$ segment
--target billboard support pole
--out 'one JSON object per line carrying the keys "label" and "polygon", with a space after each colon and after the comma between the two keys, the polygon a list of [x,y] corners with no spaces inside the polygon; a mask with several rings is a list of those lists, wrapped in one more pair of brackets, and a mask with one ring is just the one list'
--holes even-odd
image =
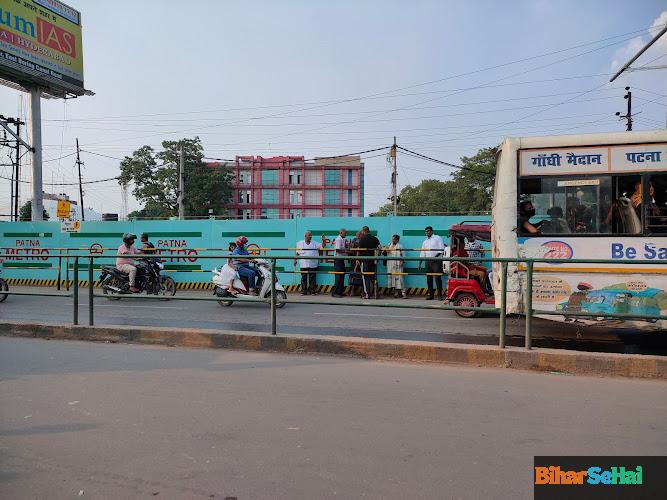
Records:
{"label": "billboard support pole", "polygon": [[32,212],[32,221],[39,221],[43,220],[43,203],[42,180],[42,148],[41,125],[41,90],[37,87],[30,87],[30,110],[31,144],[32,142],[31,157],[32,187],[32,202],[31,206]]}

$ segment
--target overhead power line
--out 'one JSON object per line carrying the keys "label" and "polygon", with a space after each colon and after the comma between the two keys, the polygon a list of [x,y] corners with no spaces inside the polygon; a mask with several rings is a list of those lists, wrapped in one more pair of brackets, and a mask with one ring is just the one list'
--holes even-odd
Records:
{"label": "overhead power line", "polygon": [[460,169],[491,176],[495,176],[495,172],[491,173],[460,165],[456,165],[451,163],[436,159],[408,149],[401,146],[395,146],[404,152],[414,156],[425,160],[430,161],[447,166],[453,168]]}

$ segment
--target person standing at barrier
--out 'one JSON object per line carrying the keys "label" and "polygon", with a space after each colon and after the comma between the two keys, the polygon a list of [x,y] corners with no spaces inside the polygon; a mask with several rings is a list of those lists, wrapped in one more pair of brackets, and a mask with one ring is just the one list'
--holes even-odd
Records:
{"label": "person standing at barrier", "polygon": [[256,288],[256,281],[258,273],[255,269],[251,267],[252,259],[248,259],[238,256],[250,255],[246,247],[248,240],[246,236],[238,236],[236,243],[236,247],[232,252],[232,256],[237,256],[232,261],[232,263],[241,277],[245,277],[248,281],[249,295],[258,295]]}
{"label": "person standing at barrier", "polygon": [[[442,257],[444,253],[444,243],[440,236],[434,234],[432,226],[427,226],[425,229],[426,238],[421,245],[420,258],[435,258]],[[433,283],[434,277],[438,293],[438,300],[442,300],[442,261],[426,261],[425,269],[427,274],[426,278],[428,293],[426,300],[434,300],[434,290]],[[419,261],[418,269],[421,270],[423,261]]]}
{"label": "person standing at barrier", "polygon": [[384,249],[383,255],[389,257],[397,258],[397,260],[386,260],[386,264],[388,276],[388,287],[393,291],[394,297],[399,298],[397,297],[407,298],[404,281],[404,276],[402,275],[404,268],[404,262],[402,259],[405,255],[405,251],[403,247],[400,243],[400,236],[394,233],[391,244]]}
{"label": "person standing at barrier", "polygon": [[[373,286],[375,281],[376,261],[369,259],[363,259],[361,263],[363,290],[363,294],[362,298],[366,299],[370,299],[370,295],[373,290]],[[366,257],[377,256],[377,251],[380,246],[380,242],[376,237],[371,234],[368,226],[363,226],[361,238],[359,242],[359,255]]]}
{"label": "person standing at barrier", "polygon": [[347,233],[345,228],[339,230],[339,235],[334,239],[333,244],[335,251],[334,256],[341,258],[334,260],[334,271],[336,272],[334,286],[332,292],[332,297],[339,298],[343,297],[345,285],[344,282],[346,269],[344,257],[348,254],[348,241],[346,238]]}
{"label": "person standing at barrier", "polygon": [[116,262],[116,267],[120,272],[127,273],[129,278],[129,291],[133,293],[138,293],[140,290],[134,286],[137,272],[137,268],[134,264],[134,258],[129,256],[138,254],[141,252],[133,246],[136,239],[136,235],[131,233],[125,233],[123,236],[123,242],[119,247],[117,253],[119,255],[127,256],[128,257],[117,257]]}
{"label": "person standing at barrier", "polygon": [[348,285],[349,283],[350,289],[349,296],[352,297],[356,295],[356,289],[362,289],[363,285],[361,271],[361,266],[360,261],[356,258],[358,255],[359,242],[364,233],[358,231],[350,243],[348,252],[350,256],[355,258],[350,259],[350,271]]}
{"label": "person standing at barrier", "polygon": [[[317,270],[319,261],[316,259],[298,259],[301,275],[301,295],[310,295],[317,295]],[[322,244],[312,240],[312,235],[311,231],[306,231],[304,235],[304,240],[297,242],[297,256],[318,257],[321,253]],[[294,265],[296,268],[297,262],[295,258]]]}

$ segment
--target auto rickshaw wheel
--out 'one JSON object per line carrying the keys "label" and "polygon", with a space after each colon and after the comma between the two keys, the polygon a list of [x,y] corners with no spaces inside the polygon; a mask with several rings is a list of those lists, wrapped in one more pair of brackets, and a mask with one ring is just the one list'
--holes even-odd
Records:
{"label": "auto rickshaw wheel", "polygon": [[[467,307],[479,307],[479,302],[473,294],[469,293],[460,293],[455,299],[453,303],[454,306]],[[467,318],[471,318],[479,316],[479,311],[467,310],[455,310],[456,314],[462,317]]]}

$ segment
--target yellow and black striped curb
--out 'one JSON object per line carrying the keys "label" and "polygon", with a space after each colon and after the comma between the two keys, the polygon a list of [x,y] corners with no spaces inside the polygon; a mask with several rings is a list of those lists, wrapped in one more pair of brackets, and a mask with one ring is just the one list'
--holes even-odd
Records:
{"label": "yellow and black striped curb", "polygon": [[297,335],[281,335],[277,336],[212,330],[156,327],[133,327],[127,326],[99,327],[60,325],[42,323],[30,324],[12,321],[5,321],[0,324],[0,335],[15,337],[161,345],[183,347],[217,348],[302,354],[339,355],[373,359],[467,365],[480,367],[517,369],[585,375],[656,379],[667,380],[667,357],[646,355],[584,352],[567,350],[510,348],[500,349],[495,346],[395,340]]}
{"label": "yellow and black striped curb", "polygon": [[[34,279],[12,278],[5,279],[10,285],[23,286],[41,286],[54,287],[58,284],[56,279]],[[177,289],[192,290],[208,290],[213,289],[213,282],[177,282]],[[405,290],[407,295],[416,296],[426,296],[427,292],[427,288],[408,288]],[[334,285],[317,285],[317,293],[331,293]],[[301,289],[301,285],[284,285],[286,292],[299,292]],[[390,289],[383,287],[379,287],[379,293],[382,294],[388,293]],[[88,286],[88,280],[79,280],[79,286]],[[67,281],[61,278],[61,287],[67,286]],[[346,285],[345,290],[346,294],[350,292],[351,287]],[[70,279],[69,282],[71,287],[74,280]],[[95,286],[99,287],[99,282],[95,281]]]}

